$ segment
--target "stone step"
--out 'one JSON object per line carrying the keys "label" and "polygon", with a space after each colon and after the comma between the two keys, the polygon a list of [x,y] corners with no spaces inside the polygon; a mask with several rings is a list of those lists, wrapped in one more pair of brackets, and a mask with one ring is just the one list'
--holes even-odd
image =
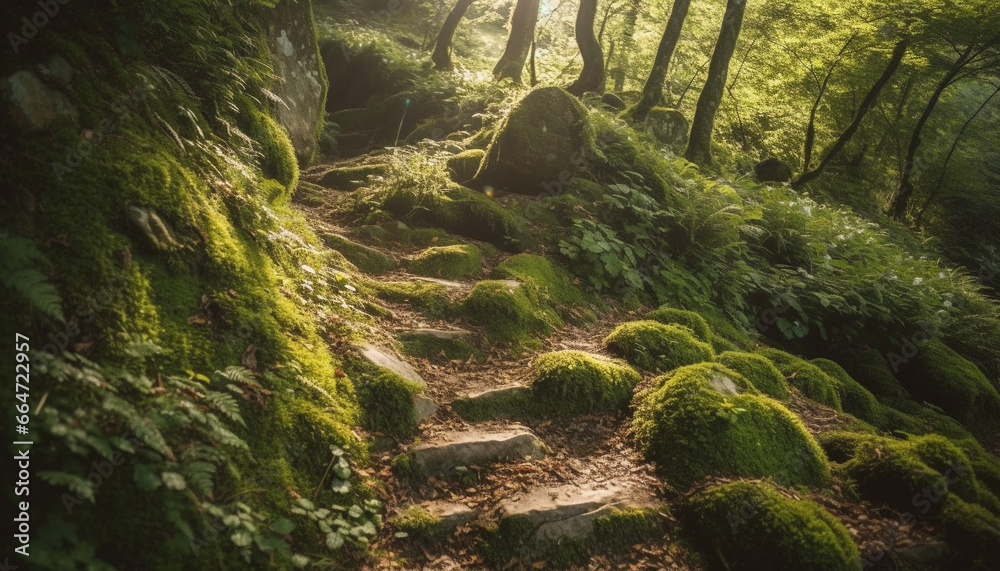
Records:
{"label": "stone step", "polygon": [[546,445],[526,427],[514,426],[503,430],[491,431],[476,429],[439,435],[426,442],[412,446],[409,451],[414,466],[421,473],[427,475],[447,475],[459,466],[477,466],[505,460],[529,461],[541,458],[546,452]]}
{"label": "stone step", "polygon": [[594,484],[585,486],[569,485],[558,487],[537,489],[520,498],[512,498],[503,502],[500,507],[501,518],[526,517],[534,530],[530,538],[537,542],[553,542],[568,538],[582,539],[588,537],[593,533],[596,520],[617,510],[654,509],[659,505],[652,491],[612,485],[601,486]]}
{"label": "stone step", "polygon": [[451,403],[452,410],[464,419],[470,422],[477,422],[507,418],[516,418],[528,412],[531,396],[529,387],[514,384],[483,390],[469,392],[465,395],[454,399]]}
{"label": "stone step", "polygon": [[435,518],[436,522],[436,527],[441,531],[449,534],[457,528],[467,524],[475,520],[479,514],[478,510],[459,503],[443,501],[437,501],[423,505],[429,514]]}
{"label": "stone step", "polygon": [[413,337],[428,337],[445,340],[463,340],[472,336],[472,332],[465,330],[447,330],[428,328],[415,328],[417,329],[408,330],[400,332],[400,336]]}

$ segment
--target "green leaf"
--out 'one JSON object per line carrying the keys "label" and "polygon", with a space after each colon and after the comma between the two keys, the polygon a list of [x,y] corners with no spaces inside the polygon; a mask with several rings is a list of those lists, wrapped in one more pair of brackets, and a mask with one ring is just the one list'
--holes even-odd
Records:
{"label": "green leaf", "polygon": [[273,522],[270,526],[271,531],[279,534],[286,535],[290,533],[294,530],[295,526],[291,521],[285,518],[281,518]]}
{"label": "green leaf", "polygon": [[241,530],[234,533],[230,536],[231,541],[238,547],[245,547],[249,546],[253,539],[250,533],[246,531]]}
{"label": "green leaf", "polygon": [[336,550],[340,549],[343,545],[345,540],[341,535],[335,532],[327,533],[326,540],[326,546],[331,550]]}

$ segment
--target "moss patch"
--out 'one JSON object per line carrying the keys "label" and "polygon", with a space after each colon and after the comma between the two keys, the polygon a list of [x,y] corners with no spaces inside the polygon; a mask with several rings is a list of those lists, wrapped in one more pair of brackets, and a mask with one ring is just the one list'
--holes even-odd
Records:
{"label": "moss patch", "polygon": [[470,149],[454,155],[448,158],[447,162],[447,166],[451,179],[459,184],[463,184],[471,180],[475,175],[483,158],[486,154],[484,150],[478,149]]}
{"label": "moss patch", "polygon": [[654,321],[635,321],[620,325],[605,338],[604,342],[610,352],[616,356],[623,358],[636,367],[649,371],[669,371],[678,367],[713,360],[715,354],[709,344],[696,340],[688,329],[671,325],[667,325]]}
{"label": "moss patch", "polygon": [[387,301],[410,304],[413,308],[431,317],[441,316],[446,313],[451,303],[445,286],[440,284],[424,282],[368,282],[367,287],[371,289],[376,296]]}
{"label": "moss patch", "polygon": [[412,272],[425,276],[452,280],[465,278],[476,273],[481,269],[482,255],[479,249],[473,245],[465,244],[446,246],[432,247],[419,252],[410,263],[409,268]]}
{"label": "moss patch", "polygon": [[481,358],[481,353],[476,347],[464,340],[457,338],[444,338],[427,335],[405,333],[400,335],[403,352],[409,355],[431,359],[441,359],[466,361],[471,357]]}
{"label": "moss patch", "polygon": [[529,284],[521,284],[513,287],[504,281],[480,281],[461,303],[460,311],[468,320],[485,328],[488,335],[493,341],[516,348],[541,345],[536,336],[548,334],[563,324],[557,313],[545,304],[537,289]]}
{"label": "moss patch", "polygon": [[605,410],[623,409],[631,400],[633,388],[642,380],[640,374],[624,363],[616,362],[601,356],[572,350],[542,354],[533,361],[531,372],[532,382],[531,387],[536,399],[550,410],[557,413],[577,414]]}
{"label": "moss patch", "polygon": [[495,268],[494,275],[502,279],[512,279],[532,284],[548,297],[562,316],[567,319],[594,318],[593,312],[588,307],[597,301],[595,297],[585,294],[574,282],[574,278],[565,270],[544,257],[526,253],[516,255],[506,259]]}
{"label": "moss patch", "polygon": [[882,406],[871,392],[855,380],[837,363],[828,359],[819,358],[809,361],[814,365],[838,381],[837,390],[844,411],[849,413],[878,427],[885,427],[885,417]]}
{"label": "moss patch", "polygon": [[362,271],[372,274],[379,274],[396,268],[397,264],[393,257],[380,251],[361,244],[356,243],[342,236],[336,234],[326,233],[321,236],[324,243],[330,248],[339,252],[349,261]]}
{"label": "moss patch", "polygon": [[875,395],[894,398],[911,398],[910,394],[900,383],[880,352],[875,349],[860,349],[837,357],[837,361],[851,376]]}
{"label": "moss patch", "polygon": [[381,175],[385,173],[387,165],[381,164],[355,166],[335,168],[330,170],[322,175],[318,182],[321,186],[332,189],[353,191],[365,185],[369,177]]}
{"label": "moss patch", "polygon": [[956,496],[949,496],[944,502],[940,518],[945,540],[949,548],[949,568],[960,569],[990,569],[1000,558],[1000,519],[980,506],[966,502]]}
{"label": "moss patch", "polygon": [[730,570],[757,570],[763,561],[767,568],[777,571],[796,571],[804,569],[822,569],[826,571],[854,571],[862,569],[860,555],[847,529],[833,516],[812,501],[788,499],[769,484],[754,482],[735,482],[703,490],[687,499],[682,510],[687,529],[710,558],[721,556]]}
{"label": "moss patch", "polygon": [[940,407],[946,413],[975,431],[990,430],[1000,425],[1000,395],[981,371],[972,363],[939,341],[933,340],[923,345],[913,359],[899,368],[899,377],[902,383],[916,399],[928,401]]}
{"label": "moss patch", "polygon": [[389,371],[362,369],[352,375],[359,404],[362,410],[362,425],[366,430],[403,438],[411,436],[417,424],[414,409],[414,397],[425,389]]}
{"label": "moss patch", "polygon": [[544,415],[544,409],[536,399],[529,387],[518,387],[508,390],[503,390],[492,393],[488,396],[479,396],[473,399],[459,398],[452,401],[451,408],[464,419],[470,422],[480,422],[489,420],[506,419],[526,420],[539,418]]}
{"label": "moss patch", "polygon": [[659,470],[672,485],[684,489],[700,478],[712,474],[752,477],[771,476],[782,483],[820,485],[829,480],[829,469],[820,447],[806,431],[800,420],[777,402],[758,393],[747,379],[719,364],[706,363],[680,368],[656,380],[655,385],[636,396],[633,428],[638,446],[647,459],[657,462]]}
{"label": "moss patch", "polygon": [[776,349],[767,348],[756,351],[760,354],[772,361],[775,365],[787,379],[789,384],[799,389],[806,397],[839,411],[843,411],[838,390],[838,384],[836,380],[818,367],[803,359]]}
{"label": "moss patch", "polygon": [[666,324],[682,325],[692,331],[695,337],[701,341],[712,344],[713,338],[713,332],[703,317],[697,313],[690,311],[663,306],[646,314],[643,319],[655,321]]}
{"label": "moss patch", "polygon": [[773,398],[786,402],[789,398],[788,386],[785,378],[769,359],[760,355],[749,353],[729,351],[719,354],[715,361],[740,374],[753,384],[756,389]]}
{"label": "moss patch", "polygon": [[634,545],[647,543],[663,536],[665,518],[658,511],[651,509],[615,509],[609,514],[598,517],[594,523],[594,536],[597,548],[613,552],[628,552]]}
{"label": "moss patch", "polygon": [[440,526],[441,520],[430,513],[424,507],[413,505],[400,514],[390,519],[390,524],[400,532],[406,533],[411,538],[416,540],[433,542],[441,540],[444,534]]}

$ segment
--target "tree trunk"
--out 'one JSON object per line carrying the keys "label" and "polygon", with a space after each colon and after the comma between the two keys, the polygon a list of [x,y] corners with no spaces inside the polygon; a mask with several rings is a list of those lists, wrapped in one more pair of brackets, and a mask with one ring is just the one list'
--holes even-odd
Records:
{"label": "tree trunk", "polygon": [[899,182],[889,213],[892,218],[901,222],[905,217],[907,208],[914,189],[911,178],[916,153],[921,143],[922,131],[944,91],[954,82],[956,77],[968,61],[973,51],[973,47],[969,46],[962,54],[946,75],[940,80],[918,121],[911,136]]}
{"label": "tree trunk", "polygon": [[445,20],[437,37],[434,51],[432,55],[432,60],[437,70],[448,70],[452,68],[451,51],[451,44],[456,30],[460,22],[467,10],[474,0],[459,0]]}
{"label": "tree trunk", "polygon": [[505,50],[493,71],[494,79],[499,80],[507,78],[511,79],[516,83],[521,83],[521,75],[534,37],[534,33],[539,7],[539,0],[518,0],[511,16],[510,30]]}
{"label": "tree trunk", "polygon": [[[634,43],[634,34],[640,7],[640,0],[633,0],[625,16],[623,29],[620,41],[619,56],[614,60],[615,64],[613,73],[614,81],[614,91],[623,91],[627,69],[629,65],[629,59],[632,54]],[[612,59],[609,53],[609,66]]]}
{"label": "tree trunk", "polygon": [[815,135],[815,123],[816,115],[829,82],[837,65],[838,65],[847,49],[857,36],[857,32],[854,32],[838,53],[835,59],[828,68],[824,78],[818,87],[818,91],[817,96],[811,108],[807,128],[804,149],[803,172],[808,171],[811,166]]}
{"label": "tree trunk", "polygon": [[579,97],[585,92],[592,91],[603,92],[605,79],[602,48],[595,35],[594,29],[597,7],[597,0],[581,0],[576,21],[575,30],[576,41],[581,53],[583,61],[583,68],[579,77],[567,90],[571,93]]}
{"label": "tree trunk", "polygon": [[[631,112],[632,119],[637,122],[644,121],[650,110],[661,102],[663,86],[670,61],[680,36],[691,0],[675,0],[663,35],[659,44],[652,68],[643,90],[641,99]],[[737,0],[741,5],[745,5],[746,0]],[[726,18],[730,18],[727,6]],[[739,18],[742,22],[742,7]],[[726,77],[723,77],[723,85]],[[737,34],[739,25],[737,23]]]}
{"label": "tree trunk", "polygon": [[851,123],[840,136],[831,149],[824,157],[815,169],[805,172],[791,184],[793,188],[798,189],[819,176],[836,156],[840,153],[856,132],[866,114],[874,104],[882,90],[897,70],[904,56],[910,41],[904,38],[897,43],[887,66],[859,106]]}
{"label": "tree trunk", "polygon": [[728,0],[718,40],[709,66],[708,77],[697,104],[692,124],[689,142],[685,155],[686,159],[696,164],[703,165],[711,164],[711,140],[715,117],[725,89],[729,64],[735,49],[741,28],[747,0]]}

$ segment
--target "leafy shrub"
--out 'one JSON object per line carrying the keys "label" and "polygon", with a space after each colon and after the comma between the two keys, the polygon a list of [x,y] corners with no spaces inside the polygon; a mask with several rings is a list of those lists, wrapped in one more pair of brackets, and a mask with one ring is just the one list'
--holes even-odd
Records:
{"label": "leafy shrub", "polygon": [[638,368],[649,371],[669,371],[678,367],[711,360],[715,357],[711,346],[696,339],[686,328],[664,324],[654,321],[635,321],[620,325],[605,338],[604,343],[611,353],[626,360]]}

